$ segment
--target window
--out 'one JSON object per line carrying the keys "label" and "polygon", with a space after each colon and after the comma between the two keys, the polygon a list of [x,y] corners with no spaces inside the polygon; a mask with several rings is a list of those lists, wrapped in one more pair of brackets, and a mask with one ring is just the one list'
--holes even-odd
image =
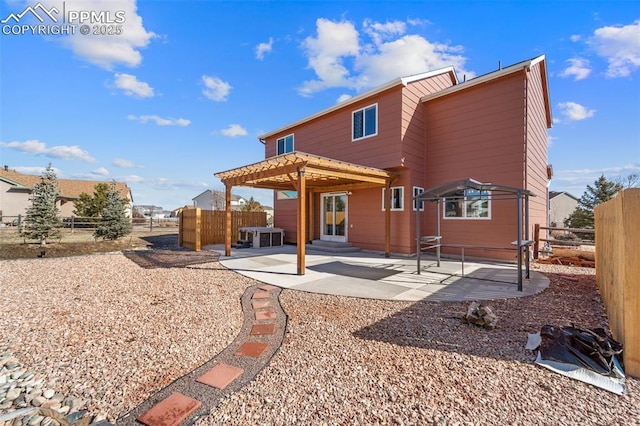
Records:
{"label": "window", "polygon": [[297,197],[297,191],[277,191],[276,194],[276,198],[279,200],[292,199],[296,199]]}
{"label": "window", "polygon": [[[404,210],[404,187],[391,187],[391,194],[392,198],[390,211],[400,211]],[[387,199],[386,194],[386,188],[382,188],[382,210],[385,210],[386,202]]]}
{"label": "window", "polygon": [[295,151],[294,150],[294,136],[295,135],[291,134],[281,138],[277,139],[277,155],[280,155],[286,153]]}
{"label": "window", "polygon": [[[418,208],[418,202],[415,198],[424,192],[424,188],[415,186],[413,188],[413,211],[416,211]],[[424,211],[424,201],[419,201],[420,207],[420,211]]]}
{"label": "window", "polygon": [[465,219],[490,219],[490,193],[487,191],[481,191],[473,189],[466,190],[457,192],[450,197],[445,198],[445,204],[444,217],[448,219],[456,218]]}
{"label": "window", "polygon": [[353,127],[352,140],[356,140],[377,135],[378,130],[377,123],[377,103],[359,110],[354,111],[352,115],[353,123]]}

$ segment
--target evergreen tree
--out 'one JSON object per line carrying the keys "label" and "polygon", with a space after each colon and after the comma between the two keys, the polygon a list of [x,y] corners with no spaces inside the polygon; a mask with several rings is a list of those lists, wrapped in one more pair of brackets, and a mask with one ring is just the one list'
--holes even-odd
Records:
{"label": "evergreen tree", "polygon": [[126,215],[126,209],[127,199],[121,198],[114,182],[108,188],[106,195],[106,204],[101,213],[102,220],[97,226],[93,236],[96,238],[101,238],[104,240],[115,240],[129,234],[132,228],[130,220]]}
{"label": "evergreen tree", "polygon": [[94,186],[94,191],[93,196],[83,192],[75,202],[74,200],[74,208],[75,206],[74,214],[80,217],[100,217],[107,204],[107,195],[110,188],[110,185],[106,183],[99,183]]}
{"label": "evergreen tree", "polygon": [[241,211],[256,212],[263,212],[264,210],[263,206],[257,201],[252,197],[250,197],[250,199],[241,207]]}
{"label": "evergreen tree", "polygon": [[33,204],[27,209],[25,219],[20,229],[20,234],[26,238],[39,240],[41,245],[45,247],[47,238],[59,237],[60,233],[61,221],[58,208],[56,206],[56,200],[58,196],[57,181],[56,175],[50,163],[43,173],[39,182],[34,186],[30,200]]}
{"label": "evergreen tree", "polygon": [[566,227],[575,228],[582,228],[593,229],[594,225],[594,210],[596,206],[613,198],[623,187],[620,183],[613,182],[606,179],[604,174],[594,182],[594,186],[587,185],[587,189],[579,201],[578,206],[570,216],[566,219],[564,223]]}

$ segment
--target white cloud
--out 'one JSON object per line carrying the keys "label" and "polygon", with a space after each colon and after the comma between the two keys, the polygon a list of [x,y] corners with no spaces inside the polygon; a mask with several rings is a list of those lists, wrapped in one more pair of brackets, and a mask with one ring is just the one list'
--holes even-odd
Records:
{"label": "white cloud", "polygon": [[273,42],[274,41],[272,37],[270,37],[268,42],[264,43],[259,43],[255,49],[256,53],[255,54],[256,58],[260,60],[264,59],[264,54],[272,52]]}
{"label": "white cloud", "polygon": [[219,78],[205,75],[202,76],[202,81],[205,86],[205,89],[203,89],[203,94],[211,100],[219,102],[226,101],[232,88],[232,86],[228,83],[223,81]]}
{"label": "white cloud", "polygon": [[367,89],[402,76],[412,75],[453,65],[458,72],[466,74],[469,79],[476,75],[464,69],[466,58],[461,55],[462,47],[443,43],[433,43],[419,35],[405,34],[407,30],[406,22],[394,21],[383,23],[365,20],[363,24],[363,35],[358,31],[353,23],[348,21],[337,22],[319,18],[316,22],[316,36],[307,37],[301,45],[308,60],[308,65],[315,73],[318,79],[305,81],[298,89],[299,94],[307,96],[325,89],[341,87],[356,90]]}
{"label": "white cloud", "polygon": [[608,61],[608,68],[605,74],[609,77],[626,77],[640,68],[640,20],[636,20],[633,24],[622,26],[609,26],[600,28],[594,31],[593,35],[588,42],[598,55],[604,58]]}
{"label": "white cloud", "polygon": [[222,129],[220,132],[224,135],[230,137],[245,136],[247,135],[247,131],[241,125],[237,124],[230,124],[226,129]]}
{"label": "white cloud", "polygon": [[574,81],[582,80],[588,77],[591,73],[591,69],[589,61],[585,59],[577,58],[573,58],[566,60],[571,65],[560,73],[560,77],[574,77]]}
{"label": "white cloud", "polygon": [[572,121],[580,121],[594,116],[596,110],[589,109],[577,103],[573,102],[562,102],[558,104],[560,112],[567,120]]}
{"label": "white cloud", "polygon": [[571,34],[570,39],[572,42],[576,42],[580,41],[582,37],[579,35],[572,35]]}
{"label": "white cloud", "polygon": [[405,34],[406,30],[406,23],[401,21],[387,21],[385,24],[365,19],[363,26],[364,32],[370,36],[375,45],[379,45],[384,39],[388,39],[397,36]]}
{"label": "white cloud", "polygon": [[46,143],[36,140],[28,140],[23,142],[18,141],[6,142],[0,142],[0,147],[13,149],[22,152],[35,155],[41,155],[47,157],[68,160],[79,160],[87,162],[95,162],[96,160],[86,151],[76,145],[72,146],[59,145],[57,146],[47,147]]}
{"label": "white cloud", "polygon": [[299,89],[299,94],[306,95],[332,87],[355,87],[355,82],[349,77],[349,71],[344,65],[344,60],[350,57],[356,57],[360,51],[358,33],[354,25],[349,21],[335,22],[320,17],[316,22],[317,32],[317,37],[307,37],[302,44],[308,58],[309,68],[313,69],[319,80],[305,81]]}
{"label": "white cloud", "polygon": [[138,116],[132,115],[128,115],[127,118],[132,121],[136,121],[143,124],[147,124],[149,122],[153,122],[159,126],[178,126],[185,127],[190,125],[191,121],[187,119],[181,118],[165,118],[155,115],[144,115]]}
{"label": "white cloud", "polygon": [[[41,175],[45,171],[47,167],[43,166],[19,166],[12,169],[19,173],[33,175]],[[62,175],[62,171],[56,167],[52,167],[52,169],[55,173],[59,179]]]}
{"label": "white cloud", "polygon": [[[124,12],[124,22],[115,25],[122,25],[122,33],[117,35],[96,35],[90,34],[82,35],[77,30],[76,34],[67,36],[61,39],[62,43],[82,59],[103,68],[110,70],[116,65],[122,65],[130,67],[137,67],[142,61],[141,49],[145,48],[156,35],[144,27],[142,17],[138,14],[136,0],[65,0],[65,11],[83,11],[108,12],[112,20],[117,16],[115,12],[120,11]],[[41,2],[46,5],[60,7],[60,2],[56,0],[42,0]],[[79,24],[75,20],[72,24]]]}
{"label": "white cloud", "polygon": [[105,168],[103,167],[99,167],[91,172],[92,174],[101,176],[105,177],[110,175],[109,171]]}
{"label": "white cloud", "polygon": [[132,184],[141,183],[145,182],[145,178],[135,175],[129,175],[122,178],[122,180],[128,184]]}
{"label": "white cloud", "polygon": [[352,98],[352,95],[347,94],[343,94],[339,96],[336,102],[337,103],[341,103],[346,101]]}
{"label": "white cloud", "polygon": [[603,175],[609,180],[623,180],[632,174],[640,174],[640,163],[628,164],[621,166],[611,166],[595,169],[581,169],[559,170],[554,170],[554,176],[551,185],[551,190],[561,190],[569,192],[575,196],[580,197],[586,189],[587,185],[593,185],[598,178]]}
{"label": "white cloud", "polygon": [[142,98],[154,97],[154,90],[148,83],[137,80],[136,76],[130,74],[120,73],[116,73],[114,83],[115,87],[124,91],[125,94],[129,96],[134,96]]}
{"label": "white cloud", "polygon": [[117,158],[112,161],[112,165],[113,165],[120,168],[132,168],[136,167],[141,168],[142,166],[137,165],[133,162],[132,161],[121,158]]}

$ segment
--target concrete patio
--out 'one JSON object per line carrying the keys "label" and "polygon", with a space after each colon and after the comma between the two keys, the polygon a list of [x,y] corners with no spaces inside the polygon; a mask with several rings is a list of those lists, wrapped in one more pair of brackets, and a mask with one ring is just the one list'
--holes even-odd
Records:
{"label": "concrete patio", "polygon": [[421,262],[421,274],[417,274],[415,257],[394,256],[386,259],[382,253],[372,252],[361,252],[333,254],[307,247],[305,275],[296,275],[296,247],[288,245],[279,247],[232,249],[231,256],[224,256],[224,245],[215,245],[202,248],[220,253],[220,263],[228,269],[262,282],[284,288],[317,293],[363,298],[408,301],[459,301],[503,299],[535,295],[549,286],[548,278],[536,271],[531,271],[529,279],[523,278],[523,291],[517,291],[517,268],[516,264],[472,261],[464,261],[464,268],[460,260],[450,259],[442,260],[438,268],[435,257],[423,256]]}

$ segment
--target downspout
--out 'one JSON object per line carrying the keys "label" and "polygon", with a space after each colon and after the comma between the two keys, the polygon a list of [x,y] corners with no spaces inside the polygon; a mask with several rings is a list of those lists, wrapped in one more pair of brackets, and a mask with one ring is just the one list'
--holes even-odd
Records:
{"label": "downspout", "polygon": [[[528,121],[528,74],[530,71],[530,66],[526,66],[524,69],[524,145],[524,185],[523,189],[528,191]],[[522,225],[522,217],[521,217],[523,213],[521,200],[520,199],[519,220]],[[520,229],[520,235],[522,235],[522,229]],[[526,233],[528,234],[529,230],[527,228]],[[520,246],[517,250],[521,251]],[[528,217],[528,211],[525,213]],[[525,207],[528,209],[528,205]]]}

